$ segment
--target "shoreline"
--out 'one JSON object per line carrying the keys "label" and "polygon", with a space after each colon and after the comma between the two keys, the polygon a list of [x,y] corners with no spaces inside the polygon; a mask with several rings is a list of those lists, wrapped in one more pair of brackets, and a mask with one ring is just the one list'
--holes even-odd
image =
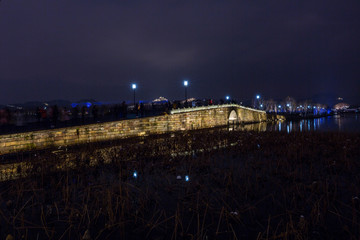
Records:
{"label": "shoreline", "polygon": [[[359,201],[360,185],[359,171],[360,167],[360,134],[310,132],[289,134],[280,132],[228,132],[215,129],[211,131],[202,130],[145,138],[131,139],[121,142],[109,149],[96,149],[96,144],[69,149],[76,156],[72,162],[66,161],[65,154],[41,153],[31,164],[34,175],[26,178],[0,183],[1,192],[0,205],[2,210],[0,237],[6,237],[9,233],[17,238],[26,233],[29,239],[50,237],[67,239],[82,238],[86,231],[93,237],[122,237],[128,239],[168,239],[175,236],[186,240],[192,237],[213,239],[246,238],[285,238],[348,239],[359,235],[360,217]],[[170,154],[175,150],[189,154],[175,156]],[[64,169],[59,171],[58,165],[63,165]]]}

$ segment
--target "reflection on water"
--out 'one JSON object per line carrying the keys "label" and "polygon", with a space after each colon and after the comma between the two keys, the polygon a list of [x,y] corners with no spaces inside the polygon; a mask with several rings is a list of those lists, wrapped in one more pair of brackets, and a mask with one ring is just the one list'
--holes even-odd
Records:
{"label": "reflection on water", "polygon": [[242,125],[229,125],[229,131],[237,130],[238,131],[255,131],[259,132],[266,131],[268,126],[269,126],[269,123],[265,122],[260,122],[262,123],[257,123]]}
{"label": "reflection on water", "polygon": [[337,115],[319,118],[313,119],[306,119],[295,121],[288,121],[281,123],[280,122],[267,125],[267,130],[278,131],[283,131],[286,129],[288,133],[295,131],[326,131],[349,132],[360,132],[360,119],[358,114],[348,114],[344,115]]}
{"label": "reflection on water", "polygon": [[266,131],[285,131],[288,133],[292,132],[315,131],[327,131],[350,132],[356,132],[360,133],[360,119],[359,114],[347,114],[345,115],[337,115],[319,118],[313,119],[307,119],[292,121],[267,122],[251,124],[236,126],[230,126],[228,130],[251,131],[259,131],[257,132]]}

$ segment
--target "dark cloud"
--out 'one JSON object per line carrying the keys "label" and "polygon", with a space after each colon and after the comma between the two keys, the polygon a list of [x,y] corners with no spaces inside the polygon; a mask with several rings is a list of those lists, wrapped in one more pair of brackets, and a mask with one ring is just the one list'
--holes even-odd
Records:
{"label": "dark cloud", "polygon": [[359,67],[360,18],[358,14],[360,2],[316,1],[309,2],[299,1],[270,1],[263,3],[252,1],[208,1],[204,2],[182,1],[35,1],[1,1],[0,8],[0,103],[21,102],[30,100],[95,98],[101,100],[131,99],[130,82],[135,81],[139,83],[138,96],[144,99],[152,99],[161,95],[174,99],[183,97],[182,78],[190,79],[189,95],[197,97],[208,97],[219,98],[228,93],[239,99],[249,99],[258,91],[267,97],[280,98],[289,95],[299,98],[309,98],[320,93],[337,94],[359,103]]}

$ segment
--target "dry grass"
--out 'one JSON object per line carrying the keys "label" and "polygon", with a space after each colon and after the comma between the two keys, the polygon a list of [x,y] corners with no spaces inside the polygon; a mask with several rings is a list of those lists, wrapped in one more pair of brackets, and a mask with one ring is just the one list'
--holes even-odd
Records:
{"label": "dry grass", "polygon": [[[17,239],[86,239],[89,235],[93,239],[220,239],[357,239],[360,233],[360,210],[359,203],[360,135],[333,133],[317,133],[233,132],[216,129],[123,140],[107,143],[87,145],[53,151],[45,151],[19,155],[21,166],[14,164],[15,171],[9,172],[19,178],[0,183],[0,238],[5,238],[9,233]],[[185,175],[189,176],[189,182],[185,181]],[[137,179],[132,175],[136,169]],[[7,176],[9,180],[15,177]]]}

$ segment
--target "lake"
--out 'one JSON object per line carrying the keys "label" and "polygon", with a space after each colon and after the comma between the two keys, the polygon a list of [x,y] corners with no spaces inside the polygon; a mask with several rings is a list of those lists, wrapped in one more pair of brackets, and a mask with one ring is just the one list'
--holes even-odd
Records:
{"label": "lake", "polygon": [[[262,131],[285,131],[289,133],[292,132],[317,131],[338,132],[353,132],[360,133],[360,113],[352,114],[346,114],[336,115],[324,117],[313,119],[309,119],[286,121],[282,122],[270,123],[262,123],[250,124],[238,127],[235,127],[236,130]],[[234,127],[229,129],[234,131]]]}

